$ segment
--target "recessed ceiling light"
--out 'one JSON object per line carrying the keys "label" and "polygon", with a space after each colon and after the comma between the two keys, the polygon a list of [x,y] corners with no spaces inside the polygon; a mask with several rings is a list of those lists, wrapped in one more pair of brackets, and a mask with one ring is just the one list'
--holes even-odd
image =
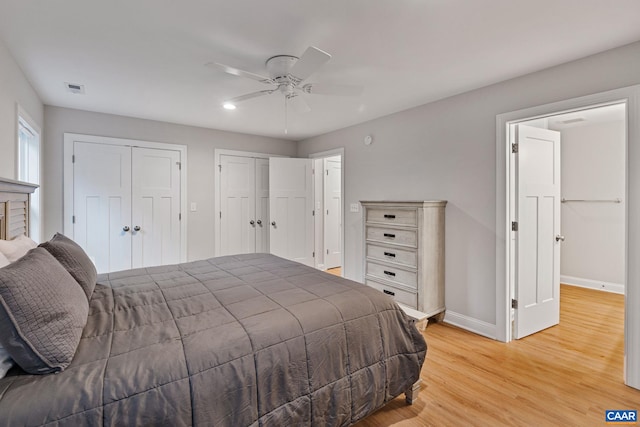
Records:
{"label": "recessed ceiling light", "polygon": [[234,104],[227,102],[223,104],[223,108],[227,109],[228,110],[235,110],[236,108],[236,106]]}

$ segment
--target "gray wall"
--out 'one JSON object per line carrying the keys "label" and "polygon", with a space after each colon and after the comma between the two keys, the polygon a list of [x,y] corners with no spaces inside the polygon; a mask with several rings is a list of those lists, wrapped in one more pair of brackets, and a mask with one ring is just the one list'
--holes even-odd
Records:
{"label": "gray wall", "polygon": [[625,146],[625,125],[623,120],[562,129],[561,134],[561,176],[562,196],[568,199],[622,199],[623,203],[564,203],[561,209],[562,233],[566,238],[561,250],[561,275],[572,278],[563,278],[563,282],[581,284],[577,279],[615,284],[623,286],[625,282]]}
{"label": "gray wall", "polygon": [[42,128],[43,122],[43,104],[6,47],[0,39],[0,154],[0,176],[5,178],[14,179],[18,176],[15,169],[16,161],[17,105],[21,106],[24,111]]}
{"label": "gray wall", "polygon": [[44,209],[46,213],[43,238],[48,238],[54,233],[63,229],[63,143],[64,133],[74,133],[186,145],[188,162],[187,191],[188,203],[197,202],[198,212],[188,212],[188,259],[193,260],[214,256],[214,149],[218,148],[286,155],[295,155],[297,147],[295,142],[161,122],[56,107],[46,106],[44,110],[45,119],[43,156],[44,162],[43,181],[47,183],[44,195]]}
{"label": "gray wall", "polygon": [[[640,83],[640,42],[425,105],[300,142],[298,148],[299,156],[344,146],[345,190],[344,198],[345,214],[345,276],[357,280],[362,280],[362,230],[361,213],[349,213],[349,204],[363,200],[417,200],[444,199],[449,201],[446,210],[446,303],[447,311],[479,321],[496,325],[496,115],[502,113]],[[371,146],[363,145],[363,138],[370,133],[375,140]]]}

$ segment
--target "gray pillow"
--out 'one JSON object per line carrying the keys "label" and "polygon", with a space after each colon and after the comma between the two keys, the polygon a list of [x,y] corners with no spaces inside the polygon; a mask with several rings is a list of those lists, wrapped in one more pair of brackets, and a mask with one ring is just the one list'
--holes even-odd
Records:
{"label": "gray pillow", "polygon": [[35,248],[18,260],[0,270],[0,343],[21,368],[30,374],[45,374],[64,370],[73,359],[88,317],[88,302],[84,293],[73,278],[56,259],[43,248]]}
{"label": "gray pillow", "polygon": [[57,232],[50,241],[39,244],[44,248],[53,255],[80,285],[84,291],[89,300],[95,288],[97,277],[97,272],[94,264],[80,246],[72,240]]}

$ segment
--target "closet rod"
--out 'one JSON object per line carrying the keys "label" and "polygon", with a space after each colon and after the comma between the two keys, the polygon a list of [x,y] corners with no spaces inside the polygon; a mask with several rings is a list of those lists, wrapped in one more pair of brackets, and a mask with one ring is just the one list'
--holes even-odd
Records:
{"label": "closet rod", "polygon": [[568,199],[562,198],[561,201],[562,203],[573,202],[586,202],[605,203],[621,203],[622,199],[618,198],[614,199]]}

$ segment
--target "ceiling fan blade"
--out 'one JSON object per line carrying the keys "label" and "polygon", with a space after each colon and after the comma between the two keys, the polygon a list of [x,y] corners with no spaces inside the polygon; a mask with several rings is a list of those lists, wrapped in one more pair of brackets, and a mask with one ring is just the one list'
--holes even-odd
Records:
{"label": "ceiling fan blade", "polygon": [[287,95],[288,106],[289,104],[293,110],[300,113],[306,113],[311,111],[310,107],[306,101],[301,95],[297,94]]}
{"label": "ceiling fan blade", "polygon": [[225,101],[226,103],[235,104],[254,98],[266,95],[268,95],[274,92],[276,90],[262,90],[264,91],[260,91],[247,94],[236,97]]}
{"label": "ceiling fan blade", "polygon": [[204,64],[209,67],[218,69],[232,75],[243,77],[258,81],[264,83],[269,84],[273,84],[272,80],[268,77],[263,76],[253,73],[239,69],[223,64],[213,62]]}
{"label": "ceiling fan blade", "polygon": [[315,47],[309,46],[300,58],[292,67],[289,74],[299,82],[304,80],[310,76],[331,58],[331,55]]}
{"label": "ceiling fan blade", "polygon": [[358,96],[362,94],[364,90],[364,86],[358,85],[330,84],[318,83],[305,84],[301,89],[306,93],[313,94],[342,96]]}

